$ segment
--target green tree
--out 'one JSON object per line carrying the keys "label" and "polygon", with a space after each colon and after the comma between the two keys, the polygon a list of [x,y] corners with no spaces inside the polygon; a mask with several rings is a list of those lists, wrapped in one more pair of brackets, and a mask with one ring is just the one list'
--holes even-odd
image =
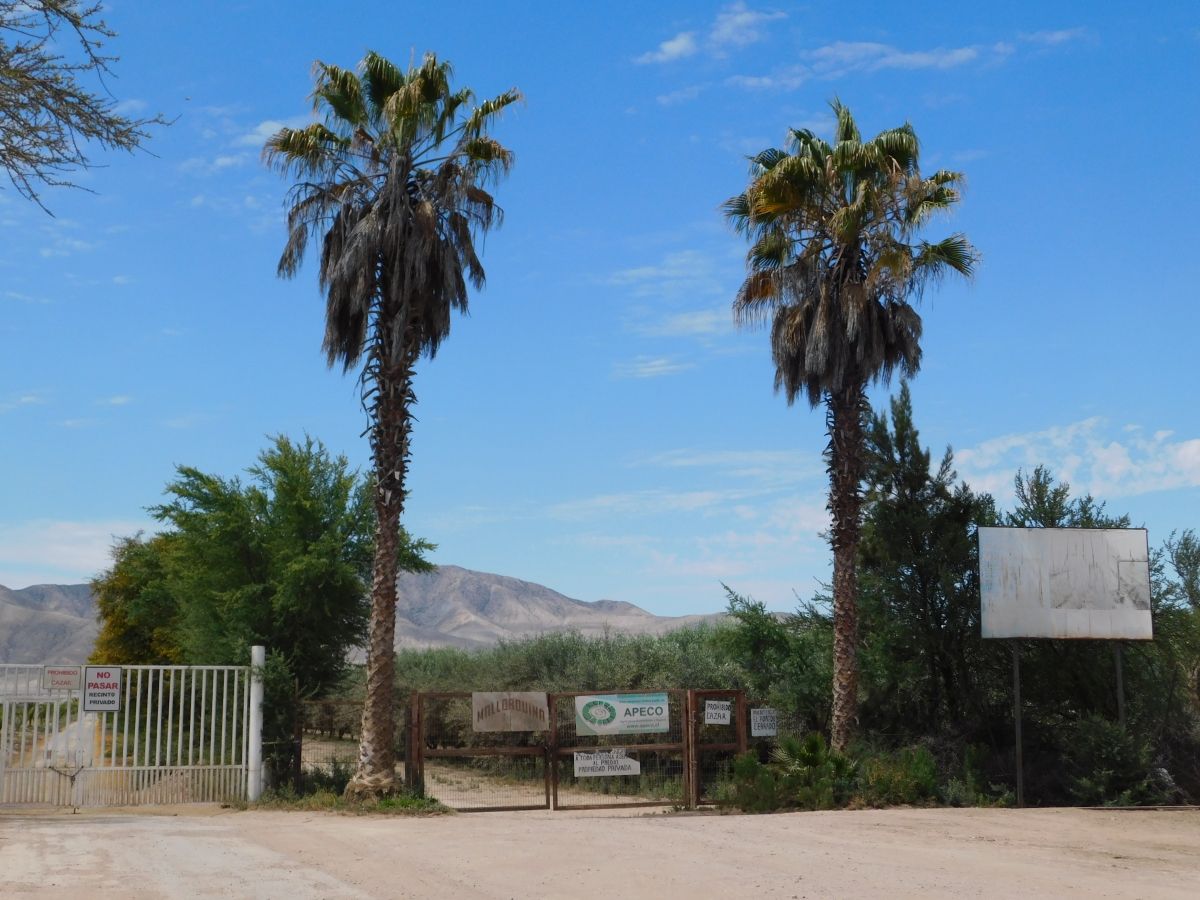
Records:
{"label": "green tree", "polygon": [[[91,143],[106,149],[132,151],[149,137],[146,126],[165,123],[161,117],[135,120],[121,114],[116,99],[90,91],[80,80],[92,75],[100,87],[116,58],[102,54],[102,43],[116,36],[100,17],[101,4],[88,5],[70,0],[0,0],[0,166],[21,195],[41,205],[38,189],[43,186],[74,186],[67,176],[70,170],[94,166],[84,149]],[[75,56],[67,56],[73,44]]]}
{"label": "green tree", "polygon": [[832,745],[843,751],[851,740],[857,708],[857,640],[856,571],[861,519],[866,387],[896,370],[909,377],[919,369],[921,320],[912,304],[926,288],[950,271],[971,277],[978,255],[961,233],[932,244],[917,237],[933,216],[958,204],[963,175],[943,170],[926,179],[920,172],[918,138],[909,123],[864,142],[849,109],[836,100],[832,103],[837,122],[832,146],[807,130],[790,130],[787,150],[769,149],[752,158],[749,188],[723,205],[728,221],[749,239],[748,275],[733,304],[737,322],[751,324],[770,318],[776,391],[783,389],[789,405],[802,395],[812,408],[824,402],[829,438],[826,454],[830,484],[829,508],[832,516],[834,651]]}
{"label": "green tree", "polygon": [[285,175],[298,179],[288,198],[288,240],[279,264],[279,275],[290,278],[298,272],[310,240],[321,239],[319,283],[326,297],[325,355],[330,366],[340,363],[346,372],[362,364],[363,403],[367,410],[376,482],[373,498],[377,523],[366,688],[358,772],[346,790],[355,796],[380,795],[395,791],[392,708],[397,564],[410,444],[415,365],[422,354],[432,357],[449,333],[452,311],[468,309],[467,281],[482,289],[485,276],[473,242],[501,221],[501,212],[485,187],[510,171],[513,155],[487,133],[503,109],[522,98],[515,88],[475,107],[470,89],[451,89],[451,66],[430,54],[406,72],[372,51],[355,71],[315,62],[314,110],[326,120],[303,129],[282,129],[265,144],[264,159]]}
{"label": "green tree", "polygon": [[332,457],[320,442],[308,437],[302,444],[280,435],[260,456],[258,464],[248,469],[249,483],[203,473],[193,467],[178,467],[178,477],[166,487],[171,501],[150,510],[156,518],[174,527],[169,533],[174,555],[165,579],[180,608],[173,628],[185,659],[192,664],[225,664],[246,659],[253,644],[262,644],[284,657],[305,695],[315,693],[339,679],[347,667],[347,651],[362,643],[368,614],[366,579],[371,564],[373,515],[369,481],[350,469],[345,457]]}
{"label": "green tree", "polygon": [[143,664],[181,664],[184,660],[176,629],[180,604],[169,586],[168,576],[173,564],[174,536],[162,533],[146,539],[140,532],[133,536],[119,539],[111,550],[113,565],[91,581],[91,589],[96,598],[97,616],[101,626],[90,662],[94,664],[128,665]]}
{"label": "green tree", "polygon": [[952,450],[947,449],[938,467],[932,467],[930,450],[922,448],[912,416],[911,394],[903,381],[899,395],[891,399],[891,422],[886,412],[872,413],[867,434],[867,492],[859,577],[864,665],[868,670],[867,717],[881,731],[917,735],[962,731],[977,712],[981,656],[977,541],[974,527],[995,517],[990,497],[979,498],[964,484],[955,485]]}

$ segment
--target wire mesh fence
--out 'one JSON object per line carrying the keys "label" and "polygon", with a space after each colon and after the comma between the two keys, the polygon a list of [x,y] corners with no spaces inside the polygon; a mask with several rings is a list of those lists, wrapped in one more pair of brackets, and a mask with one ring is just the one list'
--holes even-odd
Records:
{"label": "wire mesh fence", "polygon": [[[300,706],[300,719],[297,730],[299,769],[299,776],[340,794],[357,767],[361,732],[363,703],[359,701],[304,701]],[[410,733],[408,705],[397,705],[393,712],[395,767],[396,777],[408,784],[407,763]]]}
{"label": "wire mesh fence", "polygon": [[419,773],[418,780],[426,795],[458,811],[470,811],[550,808],[550,794],[546,763],[546,730],[510,731],[479,731],[473,719],[472,693],[422,693],[417,698],[417,725],[421,739],[415,755]]}
{"label": "wire mesh fence", "polygon": [[[619,806],[686,805],[688,801],[688,699],[686,691],[674,690],[643,694],[609,694],[563,693],[550,695],[554,727],[547,753],[552,760],[551,787],[555,809],[576,809]],[[621,725],[621,713],[650,709],[653,730],[637,731],[603,730],[644,727],[637,722]],[[588,724],[598,716],[590,711],[599,708],[599,723]]]}
{"label": "wire mesh fence", "polygon": [[722,804],[733,800],[734,789],[732,765],[736,755],[746,751],[748,716],[744,694],[740,691],[698,690],[690,692],[692,761],[693,767],[693,805]]}

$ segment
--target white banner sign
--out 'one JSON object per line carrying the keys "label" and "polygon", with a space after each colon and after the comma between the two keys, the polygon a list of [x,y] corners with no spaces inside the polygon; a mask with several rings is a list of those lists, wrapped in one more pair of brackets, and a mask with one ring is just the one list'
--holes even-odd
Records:
{"label": "white banner sign", "polygon": [[1148,533],[1143,529],[1025,528],[982,527],[978,529],[981,585],[981,629],[983,638],[1052,638],[1110,640],[1153,640]]}
{"label": "white banner sign", "polygon": [[772,708],[751,709],[751,736],[755,737],[772,736],[777,736],[777,721],[776,710]]}
{"label": "white banner sign", "polygon": [[639,733],[664,733],[670,731],[668,694],[664,693],[647,694],[623,694],[580,696],[576,697],[576,734],[599,735]]}
{"label": "white banner sign", "polygon": [[576,777],[593,777],[635,775],[640,775],[640,761],[627,757],[625,749],[615,749],[610,751],[574,752],[574,773]]}
{"label": "white banner sign", "polygon": [[727,725],[731,724],[731,701],[722,701],[706,700],[705,707],[704,723],[707,725]]}
{"label": "white banner sign", "polygon": [[122,668],[114,666],[86,666],[84,672],[83,703],[83,712],[116,712],[121,710]]}
{"label": "white banner sign", "polygon": [[474,732],[542,731],[548,729],[549,711],[547,694],[532,692],[477,692],[472,694],[472,723]]}
{"label": "white banner sign", "polygon": [[82,677],[82,666],[51,666],[47,665],[43,669],[42,686],[43,690],[70,690],[77,691],[81,689]]}

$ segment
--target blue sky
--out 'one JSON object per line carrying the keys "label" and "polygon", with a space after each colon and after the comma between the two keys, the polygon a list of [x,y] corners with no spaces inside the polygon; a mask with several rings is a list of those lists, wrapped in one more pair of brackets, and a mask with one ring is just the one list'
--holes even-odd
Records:
{"label": "blue sky", "polygon": [[890,3],[815,4],[171,3],[117,2],[107,8],[121,59],[113,89],[129,110],[178,118],[141,152],[79,177],[94,193],[47,191],[50,218],[5,186],[0,210],[0,584],[81,581],[105,565],[110,538],[142,528],[177,463],[231,476],[248,466],[271,433],[312,434],[362,466],[368,461],[355,380],[326,369],[319,351],[323,308],[312,266],[291,282],[276,279],[285,185],[257,162],[263,138],[283,123],[305,123],[313,59],[353,66],[368,47],[403,62],[430,49],[455,63],[457,81],[488,97],[516,84],[528,99],[497,132],[516,153],[516,169],[498,193],[507,221],[485,244],[488,284],[435,360],[421,364],[408,528],[440,545],[434,560],[538,581],[579,599],[625,599],[665,615],[721,609],[721,580],[783,609],[812,594],[827,572],[823,415],[774,396],[766,334],[733,329],[730,310],[746,247],[724,227],[717,207],[746,184],[746,154],[780,144],[789,125],[829,132],[828,102],[836,93],[870,134],[911,120],[923,144],[923,167],[962,169],[970,185],[959,214],[930,233],[964,230],[984,255],[974,284],[949,283],[923,301],[925,366],[912,386],[918,427],[936,452],[953,444],[961,476],[1008,504],[1014,470],[1041,463],[1148,527],[1155,545],[1172,530],[1200,525],[1200,405],[1195,402],[1200,317],[1194,268],[1200,188],[1193,161],[1199,137],[1200,9],[1190,4],[928,4],[899,14]]}

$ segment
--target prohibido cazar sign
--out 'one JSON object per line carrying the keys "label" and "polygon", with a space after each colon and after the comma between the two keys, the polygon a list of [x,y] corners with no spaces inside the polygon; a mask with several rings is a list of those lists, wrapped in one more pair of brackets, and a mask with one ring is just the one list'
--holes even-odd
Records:
{"label": "prohibido cazar sign", "polygon": [[642,733],[664,733],[670,731],[668,694],[664,693],[645,694],[618,694],[579,696],[575,698],[576,712],[576,730],[578,734],[595,735]]}
{"label": "prohibido cazar sign", "polygon": [[83,712],[118,712],[121,708],[122,668],[115,666],[86,666],[84,672],[83,699]]}

